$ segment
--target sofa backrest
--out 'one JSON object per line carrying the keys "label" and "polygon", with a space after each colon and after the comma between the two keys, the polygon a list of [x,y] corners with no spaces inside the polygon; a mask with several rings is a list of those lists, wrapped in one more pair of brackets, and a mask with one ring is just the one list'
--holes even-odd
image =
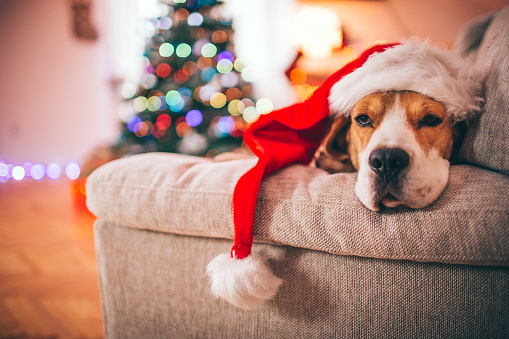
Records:
{"label": "sofa backrest", "polygon": [[474,58],[476,68],[484,80],[484,108],[482,114],[469,124],[459,155],[459,161],[486,168],[509,175],[509,56],[509,6],[487,16],[483,17],[471,23],[467,26],[457,42],[457,51],[467,57]]}

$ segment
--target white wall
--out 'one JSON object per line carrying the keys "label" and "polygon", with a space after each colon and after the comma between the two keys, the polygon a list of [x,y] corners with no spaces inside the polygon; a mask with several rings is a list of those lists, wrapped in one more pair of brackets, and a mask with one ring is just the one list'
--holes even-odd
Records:
{"label": "white wall", "polygon": [[0,160],[16,165],[28,161],[46,164],[53,162],[63,164],[70,160],[82,161],[85,157],[96,145],[116,140],[118,127],[115,100],[109,81],[104,34],[105,13],[102,7],[96,5],[102,1],[95,1],[94,16],[93,21],[99,30],[100,38],[94,42],[79,40],[72,35],[70,0],[1,0],[0,5]]}

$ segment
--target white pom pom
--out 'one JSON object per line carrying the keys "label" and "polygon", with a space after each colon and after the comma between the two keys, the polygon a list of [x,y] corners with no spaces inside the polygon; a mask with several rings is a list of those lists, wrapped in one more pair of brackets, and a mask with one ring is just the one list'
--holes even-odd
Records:
{"label": "white pom pom", "polygon": [[281,278],[276,277],[264,261],[251,255],[243,259],[234,259],[228,253],[217,256],[207,265],[207,272],[211,279],[211,289],[214,295],[222,298],[234,305],[241,308],[251,308],[273,298],[283,281]]}

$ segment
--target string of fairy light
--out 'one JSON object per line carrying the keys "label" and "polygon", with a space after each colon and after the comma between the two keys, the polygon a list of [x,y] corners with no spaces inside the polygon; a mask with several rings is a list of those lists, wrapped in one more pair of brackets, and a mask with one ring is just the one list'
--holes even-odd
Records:
{"label": "string of fairy light", "polygon": [[0,161],[0,183],[4,183],[11,180],[20,181],[26,179],[41,180],[46,178],[54,180],[64,177],[73,180],[78,179],[81,173],[81,168],[78,162],[73,160],[63,165],[56,163],[50,163],[46,165],[39,163],[35,164],[30,162],[26,162],[21,165],[16,165]]}

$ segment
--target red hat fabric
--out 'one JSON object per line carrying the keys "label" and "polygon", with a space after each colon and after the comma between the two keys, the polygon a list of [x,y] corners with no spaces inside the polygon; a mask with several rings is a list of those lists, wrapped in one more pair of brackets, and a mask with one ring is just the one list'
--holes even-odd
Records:
{"label": "red hat fabric", "polygon": [[[367,50],[359,57],[329,77],[306,101],[263,115],[247,129],[244,135],[244,141],[258,158],[258,162],[237,181],[233,196],[233,214],[235,230],[234,244],[228,259],[225,255],[219,256],[210,263],[207,269],[211,279],[211,287],[214,294],[227,300],[237,306],[247,308],[272,298],[282,281],[274,276],[263,262],[253,262],[250,254],[253,241],[253,229],[256,204],[259,189],[263,178],[285,167],[295,163],[308,164],[328,131],[330,126],[329,95],[332,86],[345,76],[359,68],[374,54],[382,52],[398,44],[385,44],[375,46]],[[251,277],[259,282],[262,275],[268,278],[255,287],[255,281],[248,281]],[[253,266],[256,272],[247,272],[244,266]],[[244,261],[243,268],[238,268]]]}

